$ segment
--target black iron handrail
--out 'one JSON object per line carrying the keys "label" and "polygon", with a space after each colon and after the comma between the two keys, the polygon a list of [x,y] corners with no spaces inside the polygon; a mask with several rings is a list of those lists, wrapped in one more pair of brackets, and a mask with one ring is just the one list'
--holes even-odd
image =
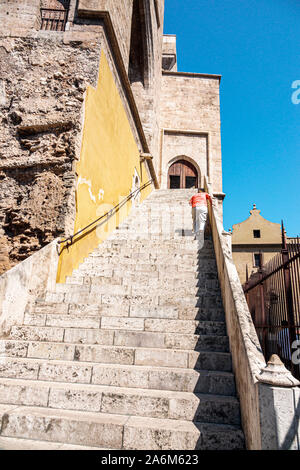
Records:
{"label": "black iron handrail", "polygon": [[115,213],[125,204],[130,200],[132,199],[134,195],[140,192],[151,184],[153,183],[153,179],[151,179],[146,183],[144,184],[134,191],[132,192],[125,198],[111,209],[101,216],[74,234],[61,241],[58,241],[58,245],[59,244],[67,243],[67,247],[73,244],[73,239],[80,234],[98,222],[106,217],[110,217]]}

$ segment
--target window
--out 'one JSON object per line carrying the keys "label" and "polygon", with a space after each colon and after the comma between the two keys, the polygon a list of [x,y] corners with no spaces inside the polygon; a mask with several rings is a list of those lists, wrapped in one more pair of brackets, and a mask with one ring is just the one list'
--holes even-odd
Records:
{"label": "window", "polygon": [[254,256],[254,267],[259,267],[259,269],[262,265],[262,254],[260,253],[255,253]]}
{"label": "window", "polygon": [[41,30],[60,31],[64,31],[66,24],[68,15],[69,7],[70,0],[47,0],[42,2],[41,15]]}
{"label": "window", "polygon": [[186,182],[185,187],[188,188],[196,188],[197,184],[197,178],[194,176],[186,176]]}
{"label": "window", "polygon": [[131,27],[131,41],[130,46],[129,67],[128,76],[131,84],[139,82],[145,85],[145,70],[146,66],[145,61],[144,40],[145,30],[142,19],[141,14],[140,2],[138,0],[134,0],[133,3],[132,24]]}
{"label": "window", "polygon": [[180,187],[180,176],[176,175],[170,175],[170,189],[180,189],[181,185]]}
{"label": "window", "polygon": [[253,234],[254,238],[261,238],[261,235],[260,230],[253,230]]}

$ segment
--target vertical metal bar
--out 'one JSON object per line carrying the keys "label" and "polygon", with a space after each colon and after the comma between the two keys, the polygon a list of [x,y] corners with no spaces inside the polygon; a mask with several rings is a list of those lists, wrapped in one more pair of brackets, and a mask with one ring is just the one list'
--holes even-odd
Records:
{"label": "vertical metal bar", "polygon": [[[265,304],[264,285],[262,282],[259,286],[260,300],[260,306],[261,322],[263,326],[262,335],[263,349],[266,356],[267,356],[268,352],[267,341],[267,332],[266,323]],[[260,268],[259,273],[261,280],[263,276],[262,272],[262,269]]]}
{"label": "vertical metal bar", "polygon": [[[290,355],[291,357],[293,352],[292,347],[292,343],[296,340],[295,321],[293,305],[293,300],[290,269],[288,263],[289,259],[289,255],[287,246],[286,235],[284,227],[282,222],[282,260],[284,265],[283,269],[284,281],[284,285],[286,301],[287,315],[288,321],[289,339],[289,343]],[[291,370],[294,376],[297,372],[296,367],[291,360]]]}

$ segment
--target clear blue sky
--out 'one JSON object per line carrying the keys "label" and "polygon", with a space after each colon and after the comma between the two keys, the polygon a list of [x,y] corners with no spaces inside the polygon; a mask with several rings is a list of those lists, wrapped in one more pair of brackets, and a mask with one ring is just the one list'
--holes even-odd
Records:
{"label": "clear blue sky", "polygon": [[300,78],[300,0],[165,0],[165,34],[177,34],[178,71],[221,74],[221,117],[223,176],[223,190],[226,194],[224,205],[224,227],[227,231],[232,225],[247,219],[253,203],[257,204],[262,216],[274,222],[284,220],[289,236],[300,235],[300,104],[292,104],[292,83]]}

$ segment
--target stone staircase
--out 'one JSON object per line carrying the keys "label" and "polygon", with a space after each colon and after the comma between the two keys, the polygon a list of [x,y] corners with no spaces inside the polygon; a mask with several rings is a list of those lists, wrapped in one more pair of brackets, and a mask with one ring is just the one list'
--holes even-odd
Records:
{"label": "stone staircase", "polygon": [[134,208],[124,223],[82,263],[65,284],[57,285],[55,292],[48,292],[27,309],[23,325],[13,327],[9,337],[1,340],[0,359],[0,449],[175,449],[179,450],[208,449],[244,449],[244,437],[241,429],[239,403],[237,399],[212,241],[207,239],[201,251],[191,232],[192,220],[188,201],[194,190],[157,190],[140,205]]}

